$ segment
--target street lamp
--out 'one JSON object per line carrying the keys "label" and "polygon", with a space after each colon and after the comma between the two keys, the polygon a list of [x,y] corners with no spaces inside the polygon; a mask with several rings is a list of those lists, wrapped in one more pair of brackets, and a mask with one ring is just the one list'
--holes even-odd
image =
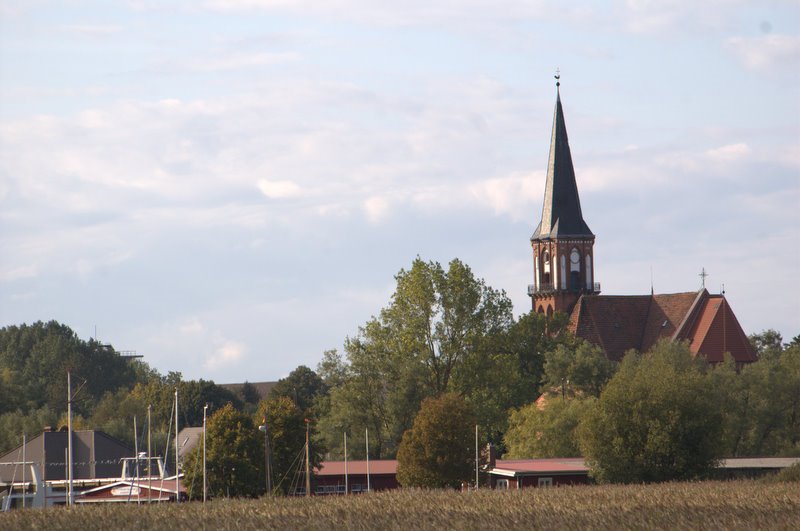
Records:
{"label": "street lamp", "polygon": [[265,437],[265,474],[266,494],[269,495],[272,493],[271,476],[271,469],[270,454],[269,439],[268,426],[266,421],[266,417],[264,417],[264,424],[259,426],[259,430],[263,432]]}

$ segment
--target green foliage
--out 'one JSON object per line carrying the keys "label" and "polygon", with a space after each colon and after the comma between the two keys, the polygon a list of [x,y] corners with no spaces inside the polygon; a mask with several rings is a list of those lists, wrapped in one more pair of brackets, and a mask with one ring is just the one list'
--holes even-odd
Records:
{"label": "green foliage", "polygon": [[[410,426],[423,399],[451,391],[460,392],[475,406],[481,425],[504,428],[506,420],[505,412],[521,387],[517,354],[505,351],[501,340],[512,324],[511,303],[504,293],[496,291],[474,276],[469,268],[458,260],[451,261],[446,270],[437,262],[425,262],[417,257],[410,270],[401,270],[396,277],[397,285],[389,306],[359,329],[358,335],[345,341],[346,365],[333,353],[327,357],[321,371],[333,386],[329,399],[325,400],[320,409],[324,414],[320,424],[324,439],[330,448],[339,449],[343,430],[358,436],[369,428],[372,457],[390,457],[395,455],[401,436]],[[358,445],[354,444],[354,456],[358,456]]]}
{"label": "green foliage", "polygon": [[[206,458],[208,489],[209,495],[213,497],[254,497],[264,493],[264,451],[261,434],[249,416],[236,410],[230,402],[216,411],[208,418],[206,438],[207,443]],[[193,498],[202,498],[203,473],[202,464],[202,440],[187,456],[184,467],[185,483],[189,496]]]}
{"label": "green foliage", "polygon": [[260,400],[259,394],[256,388],[251,382],[245,381],[242,386],[238,391],[238,395],[241,400],[245,404],[257,405]]}
{"label": "green foliage", "polygon": [[41,408],[24,413],[20,410],[4,413],[0,415],[0,455],[22,444],[23,433],[25,433],[29,439],[39,434],[45,426],[57,427],[58,415],[46,405]]}
{"label": "green foliage", "polygon": [[775,474],[768,475],[761,479],[763,483],[800,483],[800,462],[797,462],[792,465],[782,470]]}
{"label": "green foliage", "polygon": [[581,395],[598,397],[602,389],[611,378],[617,367],[617,363],[608,360],[604,352],[600,347],[584,341],[578,341],[573,345],[560,344],[545,354],[543,391],[551,389],[560,389],[566,393],[577,393]]}
{"label": "green foliage", "polygon": [[592,408],[594,399],[565,399],[553,397],[541,408],[533,403],[511,412],[508,430],[505,435],[505,441],[508,452],[506,457],[514,459],[560,457],[572,457],[581,455],[578,443],[577,429],[581,420]]}
{"label": "green foliage", "polygon": [[767,329],[758,334],[751,334],[748,338],[760,359],[768,359],[780,356],[784,348],[782,336],[778,331],[771,329]]}
{"label": "green foliage", "polygon": [[722,433],[723,419],[720,405],[704,374],[705,362],[693,359],[687,344],[661,341],[645,356],[628,354],[590,412],[584,416],[579,428],[581,447],[592,469],[592,474],[599,482],[646,482],[696,478],[710,471],[722,456],[722,449],[719,443]]}
{"label": "green foliage", "polygon": [[[260,402],[255,418],[255,425],[267,424],[270,445],[272,477],[272,483],[275,493],[290,493],[292,484],[297,482],[299,477],[298,473],[301,469],[305,458],[306,418],[303,412],[290,398],[283,396],[279,396]],[[324,453],[324,447],[315,440],[316,433],[314,424],[309,422],[310,451],[311,469],[318,469]],[[261,449],[262,461],[264,454],[264,435],[261,433]]]}
{"label": "green foliage", "polygon": [[101,344],[93,340],[83,341],[68,327],[53,321],[47,323],[37,322],[31,325],[11,326],[0,329],[0,397],[6,400],[0,403],[0,414],[18,409],[25,412],[47,406],[53,411],[60,412],[66,409],[67,382],[66,377],[68,369],[72,374],[73,391],[77,391],[73,405],[76,412],[85,415],[89,414],[92,407],[103,394],[121,388],[129,388],[147,373],[146,366],[119,356],[111,346]]}
{"label": "green foliage", "polygon": [[397,479],[404,486],[435,488],[444,487],[458,487],[461,483],[470,479],[475,466],[473,450],[474,446],[473,431],[475,423],[474,415],[465,400],[456,393],[447,393],[435,399],[431,398],[425,400],[414,420],[412,428],[406,431],[402,439],[397,456],[398,462]]}
{"label": "green foliage", "polygon": [[270,399],[283,396],[293,400],[302,411],[308,413],[311,409],[315,401],[321,396],[327,394],[328,390],[327,386],[320,376],[308,367],[301,365],[296,368],[285,378],[279,380],[272,389],[269,396]]}

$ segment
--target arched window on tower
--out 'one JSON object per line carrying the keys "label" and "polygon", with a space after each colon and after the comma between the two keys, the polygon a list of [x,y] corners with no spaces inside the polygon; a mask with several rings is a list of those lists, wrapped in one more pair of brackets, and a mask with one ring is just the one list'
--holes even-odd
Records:
{"label": "arched window on tower", "polygon": [[567,290],[567,278],[566,259],[563,253],[560,258],[560,267],[561,271],[560,286],[562,290]]}
{"label": "arched window on tower", "polygon": [[570,291],[580,291],[581,287],[580,282],[580,272],[581,260],[580,253],[577,248],[572,248],[570,255]]}
{"label": "arched window on tower", "polygon": [[542,289],[546,290],[552,288],[551,273],[551,268],[550,253],[546,249],[543,253],[544,272],[542,280]]}
{"label": "arched window on tower", "polygon": [[586,264],[586,290],[593,291],[592,265],[591,255],[587,254],[585,258]]}
{"label": "arched window on tower", "polygon": [[552,317],[553,313],[553,307],[550,305],[548,305],[546,314],[548,318],[549,317]]}

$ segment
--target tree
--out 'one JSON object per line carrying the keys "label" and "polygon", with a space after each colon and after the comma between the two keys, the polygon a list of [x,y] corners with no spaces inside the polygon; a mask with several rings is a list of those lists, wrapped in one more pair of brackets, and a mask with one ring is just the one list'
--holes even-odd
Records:
{"label": "tree", "polygon": [[2,378],[13,376],[14,384],[14,400],[0,403],[0,413],[20,409],[25,412],[47,405],[49,409],[59,414],[66,409],[67,381],[66,375],[68,370],[72,373],[73,392],[79,390],[73,403],[74,411],[85,416],[91,413],[91,407],[107,392],[122,388],[130,388],[141,378],[146,377],[149,370],[145,364],[122,357],[109,345],[102,344],[94,340],[82,341],[68,326],[52,321],[45,323],[40,321],[31,325],[11,326],[0,329],[0,369],[3,373]]}
{"label": "tree", "polygon": [[397,455],[398,462],[397,479],[403,486],[424,487],[428,488],[457,487],[463,482],[470,479],[474,470],[473,435],[475,420],[469,406],[463,398],[454,393],[448,393],[434,399],[430,398],[425,400],[414,420],[413,427],[404,433]]}
{"label": "tree", "polygon": [[661,341],[644,357],[630,352],[624,359],[616,375],[610,380],[592,410],[584,416],[579,428],[580,445],[592,469],[592,474],[599,482],[644,482],[691,479],[709,472],[722,456],[721,440],[723,421],[720,405],[704,374],[707,367],[704,360],[694,360],[687,344]]}
{"label": "tree", "polygon": [[779,356],[784,348],[782,335],[777,331],[773,329],[767,329],[758,334],[751,334],[748,338],[760,359],[770,358]]}
{"label": "tree", "polygon": [[[311,422],[304,415],[302,410],[289,398],[282,395],[260,403],[255,418],[257,424],[265,424],[268,428],[270,447],[272,476],[271,481],[275,492],[286,494],[292,491],[291,487],[299,478],[298,471],[302,470],[305,457],[305,443],[307,422]],[[309,425],[311,443],[309,452],[311,460],[310,469],[318,469],[324,453],[324,447],[315,440],[317,434],[313,423]],[[261,454],[263,462],[264,456],[264,436],[261,436]]]}
{"label": "tree", "polygon": [[613,375],[618,363],[608,360],[602,348],[584,341],[578,341],[573,345],[558,344],[555,349],[545,354],[543,390],[561,389],[561,393],[574,392],[588,396],[599,396],[602,389]]}
{"label": "tree", "polygon": [[302,412],[309,412],[318,397],[327,394],[328,390],[327,386],[320,376],[308,367],[301,365],[296,368],[285,378],[279,380],[271,390],[269,397],[270,399],[282,396],[286,397],[294,401]]}
{"label": "tree", "polygon": [[[232,404],[228,403],[209,417],[207,423],[206,444],[206,458],[208,490],[212,497],[254,497],[264,493],[264,453],[261,435],[249,416],[236,410]],[[185,483],[189,496],[193,498],[202,497],[202,482],[203,478],[202,459],[202,441],[190,453],[186,460],[184,472],[186,476]]]}
{"label": "tree", "polygon": [[581,420],[593,406],[594,398],[565,400],[554,398],[543,406],[533,403],[511,412],[508,430],[505,435],[505,442],[508,452],[507,457],[513,459],[559,457],[572,457],[581,455],[578,440],[577,429]]}
{"label": "tree", "polygon": [[481,424],[503,426],[510,399],[522,385],[507,385],[518,380],[519,366],[514,353],[504,351],[499,340],[513,322],[510,301],[504,293],[494,290],[475,277],[469,267],[456,259],[451,261],[446,270],[437,262],[425,262],[417,257],[409,270],[401,270],[396,276],[396,288],[389,305],[359,329],[358,335],[345,341],[347,363],[338,365],[334,356],[330,360],[330,373],[339,383],[332,389],[321,424],[325,441],[333,448],[338,447],[343,429],[355,435],[369,428],[372,457],[389,457],[395,454],[403,434],[411,425],[423,399],[447,392],[459,392],[474,406]]}

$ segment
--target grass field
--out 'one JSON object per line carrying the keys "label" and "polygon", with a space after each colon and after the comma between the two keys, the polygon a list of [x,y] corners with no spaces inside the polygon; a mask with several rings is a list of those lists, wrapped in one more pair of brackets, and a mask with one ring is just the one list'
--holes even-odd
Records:
{"label": "grass field", "polygon": [[592,528],[615,529],[800,529],[800,486],[796,483],[767,484],[749,481],[678,483],[641,486],[589,486],[500,492],[485,490],[469,492],[403,490],[346,497],[282,498],[254,500],[217,500],[204,506],[200,503],[154,506],[112,505],[20,511],[0,515],[0,528],[5,529],[282,529],[501,529],[581,529]]}

